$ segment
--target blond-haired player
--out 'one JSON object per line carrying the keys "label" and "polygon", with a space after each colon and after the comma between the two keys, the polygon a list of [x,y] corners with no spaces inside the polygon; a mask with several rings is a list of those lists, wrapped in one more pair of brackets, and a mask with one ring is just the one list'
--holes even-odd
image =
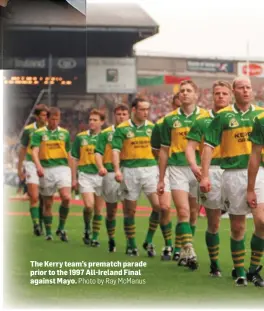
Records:
{"label": "blond-haired player", "polygon": [[[220,146],[214,149],[213,159],[210,168],[210,175],[213,185],[212,190],[207,194],[199,192],[199,200],[204,207],[205,205],[208,224],[207,230],[205,235],[206,243],[211,263],[210,268],[211,268],[210,275],[216,277],[221,277],[221,272],[219,262],[219,247],[220,241],[218,232],[219,228],[222,204],[221,191],[221,187],[222,171],[220,167],[221,157]],[[201,177],[201,167],[197,165],[195,153],[198,147],[202,153],[202,151],[205,132],[212,121],[215,117],[217,112],[230,104],[232,97],[232,92],[231,85],[225,81],[215,81],[212,88],[213,94],[213,108],[197,118],[187,136],[188,142],[185,153],[189,164],[197,180],[200,181]]]}

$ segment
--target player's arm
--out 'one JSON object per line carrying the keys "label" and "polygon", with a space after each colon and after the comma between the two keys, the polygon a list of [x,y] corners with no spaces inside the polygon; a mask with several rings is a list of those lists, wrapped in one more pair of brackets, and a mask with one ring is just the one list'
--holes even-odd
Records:
{"label": "player's arm", "polygon": [[257,117],[251,134],[249,139],[252,143],[252,150],[248,165],[248,175],[247,196],[247,201],[251,208],[255,208],[257,207],[257,203],[255,191],[255,186],[256,178],[259,168],[261,160],[261,154],[262,150],[264,147],[264,131],[258,119]]}
{"label": "player's arm", "polygon": [[209,127],[206,129],[205,134],[205,141],[201,160],[202,172],[202,176],[200,184],[200,188],[202,192],[208,192],[211,190],[211,186],[209,178],[209,169],[211,162],[214,149],[216,146],[220,145],[221,141],[222,133],[222,124],[221,117],[219,114],[218,116],[214,118]]}
{"label": "player's arm", "polygon": [[44,170],[40,162],[39,156],[39,152],[41,141],[42,136],[37,132],[35,132],[32,137],[31,143],[32,153],[32,159],[36,166],[37,172],[39,177],[43,177],[44,175]]}
{"label": "player's arm", "polygon": [[120,166],[120,153],[122,149],[123,146],[124,136],[121,129],[119,128],[117,128],[114,133],[112,141],[112,160],[115,174],[115,178],[117,182],[121,182],[123,178],[122,171],[121,173]]}
{"label": "player's arm", "polygon": [[160,159],[159,158],[160,144],[160,130],[158,124],[155,124],[155,125],[152,132],[151,139],[151,143],[152,153],[156,160]]}
{"label": "player's arm", "polygon": [[161,140],[161,146],[159,154],[159,180],[157,188],[157,191],[159,195],[163,194],[165,187],[165,185],[164,180],[168,161],[169,155],[169,151],[171,143],[171,129],[168,123],[166,117],[163,124],[161,128],[161,136],[160,134]]}
{"label": "player's arm", "polygon": [[17,167],[19,179],[22,181],[26,178],[25,177],[23,170],[23,162],[25,158],[27,150],[27,148],[21,145],[19,152],[18,161],[18,165]]}
{"label": "player's arm", "polygon": [[197,165],[196,158],[196,151],[198,147],[201,143],[203,134],[202,133],[200,123],[201,121],[196,120],[190,130],[187,136],[188,143],[185,151],[185,155],[188,162],[193,173],[198,181],[202,180],[201,179],[201,168]]}
{"label": "player's arm", "polygon": [[23,162],[25,158],[27,150],[27,147],[29,143],[29,132],[25,130],[24,131],[22,135],[20,143],[21,143],[21,146],[19,151],[18,162],[17,171],[18,169],[18,175],[21,181],[23,181],[25,178],[25,176],[23,172]]}
{"label": "player's arm", "polygon": [[104,168],[103,157],[104,153],[107,142],[107,135],[104,133],[100,133],[97,139],[97,141],[95,151],[95,160],[98,170],[98,174],[101,176],[105,176],[107,173],[107,171],[105,167]]}
{"label": "player's arm", "polygon": [[78,136],[77,135],[73,143],[71,151],[71,162],[72,180],[72,187],[75,188],[77,187],[77,172],[78,162],[80,158],[80,140]]}
{"label": "player's arm", "polygon": [[70,136],[69,131],[66,139],[65,146],[65,147],[67,154],[67,156],[68,164],[72,172],[72,161],[73,163],[71,155],[71,149]]}

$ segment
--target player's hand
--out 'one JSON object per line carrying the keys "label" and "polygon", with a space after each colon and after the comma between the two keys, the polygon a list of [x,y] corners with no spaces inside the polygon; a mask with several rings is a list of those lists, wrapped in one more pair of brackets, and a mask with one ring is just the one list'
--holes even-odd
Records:
{"label": "player's hand", "polygon": [[76,191],[78,190],[78,184],[76,179],[72,179],[72,189]]}
{"label": "player's hand", "polygon": [[24,170],[18,170],[18,176],[21,182],[25,180],[25,175],[23,171]]}
{"label": "player's hand", "polygon": [[115,172],[115,180],[119,183],[121,183],[123,180],[123,175],[121,171],[119,170]]}
{"label": "player's hand", "polygon": [[201,169],[202,168],[197,165],[193,165],[192,167],[191,165],[191,169],[198,182],[202,181],[201,180],[202,174]]}
{"label": "player's hand", "polygon": [[257,207],[257,199],[255,191],[247,191],[247,202],[250,207],[251,208],[253,209]]}
{"label": "player's hand", "polygon": [[43,177],[44,175],[44,170],[42,166],[38,166],[40,167],[37,167],[37,173],[39,177]]}
{"label": "player's hand", "polygon": [[99,173],[98,171],[99,176],[103,176],[102,177],[106,175],[107,175],[107,171],[105,167],[101,167],[103,168],[99,169]]}
{"label": "player's hand", "polygon": [[211,191],[211,184],[209,178],[202,178],[200,182],[200,189],[202,192],[207,193]]}
{"label": "player's hand", "polygon": [[165,182],[163,181],[159,181],[157,187],[157,193],[159,196],[163,194],[165,189]]}

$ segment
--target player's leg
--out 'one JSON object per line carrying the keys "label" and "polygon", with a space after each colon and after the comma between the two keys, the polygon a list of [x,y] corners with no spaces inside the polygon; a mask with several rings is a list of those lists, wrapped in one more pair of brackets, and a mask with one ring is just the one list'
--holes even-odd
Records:
{"label": "player's leg", "polygon": [[140,168],[123,168],[123,181],[121,187],[123,193],[124,201],[123,207],[124,219],[124,229],[127,240],[127,245],[126,254],[133,256],[138,256],[139,254],[136,243],[136,237],[135,239],[136,232],[135,217],[137,202],[141,192],[141,187],[142,187],[140,179]]}
{"label": "player's leg", "polygon": [[29,199],[30,205],[30,213],[33,225],[34,230],[34,234],[37,236],[40,236],[41,234],[41,229],[39,223],[39,218],[40,216],[38,203],[39,201],[39,193],[38,184],[29,183],[27,184],[28,190]]}
{"label": "player's leg", "polygon": [[246,201],[247,175],[247,170],[242,170],[230,171],[226,170],[228,171],[224,171],[222,181],[223,201],[227,210],[229,214],[231,230],[231,239],[230,243],[233,263],[234,265],[234,272],[231,273],[237,278],[235,282],[237,286],[247,286],[246,274],[245,269],[244,263],[245,257],[245,240],[246,218],[247,213],[251,211],[249,208]]}
{"label": "player's leg", "polygon": [[115,236],[116,224],[117,202],[119,201],[120,197],[120,184],[115,181],[115,177],[113,172],[109,172],[108,173],[103,179],[103,184],[102,188],[103,196],[105,200],[106,204],[106,216],[105,223],[107,231],[108,237],[108,248],[109,252],[115,252],[116,250]]}
{"label": "player's leg", "polygon": [[68,242],[68,238],[67,235],[65,231],[65,225],[69,212],[71,196],[71,188],[69,187],[63,187],[59,189],[59,193],[61,200],[61,204],[59,210],[59,223],[58,228],[56,232],[57,235],[60,236],[61,241],[66,242]]}
{"label": "player's leg", "polygon": [[37,174],[36,168],[33,162],[28,162],[25,163],[26,180],[27,188],[27,189],[29,197],[30,207],[30,213],[34,229],[34,233],[37,237],[41,235],[41,230],[39,224],[39,209],[38,205],[39,195],[39,178]]}
{"label": "player's leg", "polygon": [[55,181],[55,189],[58,189],[60,198],[61,198],[61,203],[59,211],[59,224],[58,228],[56,232],[57,235],[60,236],[61,241],[66,242],[68,241],[68,238],[64,228],[68,215],[70,206],[71,196],[71,171],[69,167],[65,166],[60,166],[52,169],[53,178]]}
{"label": "player's leg", "polygon": [[115,252],[116,250],[115,236],[116,224],[117,203],[113,203],[106,202],[106,211],[107,209],[106,219],[105,224],[106,222],[106,226],[108,237],[109,252]]}
{"label": "player's leg", "polygon": [[190,225],[192,233],[193,238],[194,237],[196,228],[197,221],[200,207],[198,203],[197,204],[197,199],[195,197],[189,196],[190,214]]}
{"label": "player's leg", "polygon": [[94,192],[82,192],[86,190],[80,189],[80,193],[81,193],[84,205],[83,211],[84,231],[83,241],[85,245],[90,245],[91,241],[91,231],[92,233],[91,226],[91,222],[94,208],[95,202],[95,197]]}
{"label": "player's leg", "polygon": [[257,197],[258,206],[254,209],[252,209],[252,213],[254,221],[255,228],[255,232],[252,236],[251,243],[251,259],[250,263],[249,272],[247,276],[248,280],[254,283],[254,285],[260,287],[264,287],[264,282],[262,278],[259,273],[262,268],[261,264],[261,260],[264,252],[264,195],[263,191],[264,187],[264,169],[260,168],[257,176],[255,189]]}
{"label": "player's leg", "polygon": [[159,200],[158,196],[156,192],[158,179],[157,180],[158,172],[158,166],[153,166],[151,167],[145,167],[138,170],[138,172],[140,175],[140,182],[142,186],[142,189],[147,197],[151,205],[152,209],[151,214],[149,218],[149,225],[147,233],[145,240],[142,247],[146,250],[149,257],[152,257],[156,255],[155,249],[153,243],[153,238],[156,231],[159,225],[160,221],[160,207]]}
{"label": "player's leg", "polygon": [[219,277],[221,276],[221,272],[219,262],[219,247],[220,243],[219,234],[219,227],[221,215],[221,211],[220,208],[213,209],[207,208],[206,207],[207,222],[208,226],[205,234],[205,238],[209,256],[210,258],[210,266],[211,268],[210,275],[215,277]]}
{"label": "player's leg", "polygon": [[197,260],[196,255],[193,248],[192,239],[192,232],[190,224],[190,216],[189,197],[189,193],[185,191],[181,190],[176,190],[172,189],[172,197],[177,210],[178,219],[178,223],[176,229],[176,233],[181,240],[181,247],[182,245],[179,262],[179,265],[184,265],[188,264],[191,269],[197,269]]}
{"label": "player's leg", "polygon": [[212,184],[212,188],[210,192],[206,194],[202,193],[198,188],[199,202],[206,207],[207,225],[207,229],[205,233],[205,238],[209,256],[210,260],[210,275],[214,277],[221,277],[221,271],[219,263],[219,249],[220,243],[219,232],[219,228],[221,216],[222,201],[221,192],[222,171],[219,167],[213,168],[211,166],[210,173],[210,179]]}
{"label": "player's leg", "polygon": [[146,193],[147,196],[152,208],[152,210],[151,214],[149,218],[149,226],[143,247],[146,250],[149,257],[154,257],[156,254],[155,248],[153,244],[153,238],[158,226],[160,222],[160,212],[159,201],[158,197],[156,193]]}
{"label": "player's leg", "polygon": [[95,194],[94,214],[93,218],[92,227],[92,238],[91,245],[92,247],[96,247],[100,246],[100,244],[98,240],[99,235],[103,217],[102,214],[102,209],[105,205],[105,202],[103,198],[102,197]]}
{"label": "player's leg", "polygon": [[53,240],[52,233],[52,222],[53,218],[52,211],[53,199],[53,195],[51,196],[47,196],[43,195],[43,208],[44,206],[43,213],[43,218],[46,234],[45,239],[48,241]]}
{"label": "player's leg", "polygon": [[170,191],[166,191],[160,196],[159,200],[161,209],[160,214],[160,226],[162,234],[164,239],[165,245],[162,251],[161,258],[161,260],[171,260],[173,248],[172,245],[172,232],[171,211],[171,193]]}
{"label": "player's leg", "polygon": [[43,229],[43,208],[44,210],[43,203],[43,199],[41,195],[39,193],[39,223],[41,231],[42,233]]}
{"label": "player's leg", "polygon": [[131,256],[138,256],[139,254],[137,248],[135,235],[136,235],[135,215],[136,211],[137,201],[132,200],[124,199],[123,209],[124,213],[124,229],[128,244],[127,246],[126,253]]}

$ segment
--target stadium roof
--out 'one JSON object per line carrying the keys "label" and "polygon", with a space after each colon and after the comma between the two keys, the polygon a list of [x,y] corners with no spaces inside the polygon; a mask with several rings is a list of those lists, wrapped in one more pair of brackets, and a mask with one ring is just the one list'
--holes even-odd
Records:
{"label": "stadium roof", "polygon": [[13,0],[12,9],[12,15],[7,24],[13,29],[34,30],[45,30],[49,29],[60,30],[81,30],[96,31],[100,30],[109,31],[129,31],[141,29],[148,31],[153,35],[158,32],[158,25],[141,7],[136,4],[108,3],[89,3],[87,6],[87,12],[86,17],[81,13],[68,4],[61,5],[60,1],[56,3],[52,1],[27,0],[21,1],[17,0]]}

